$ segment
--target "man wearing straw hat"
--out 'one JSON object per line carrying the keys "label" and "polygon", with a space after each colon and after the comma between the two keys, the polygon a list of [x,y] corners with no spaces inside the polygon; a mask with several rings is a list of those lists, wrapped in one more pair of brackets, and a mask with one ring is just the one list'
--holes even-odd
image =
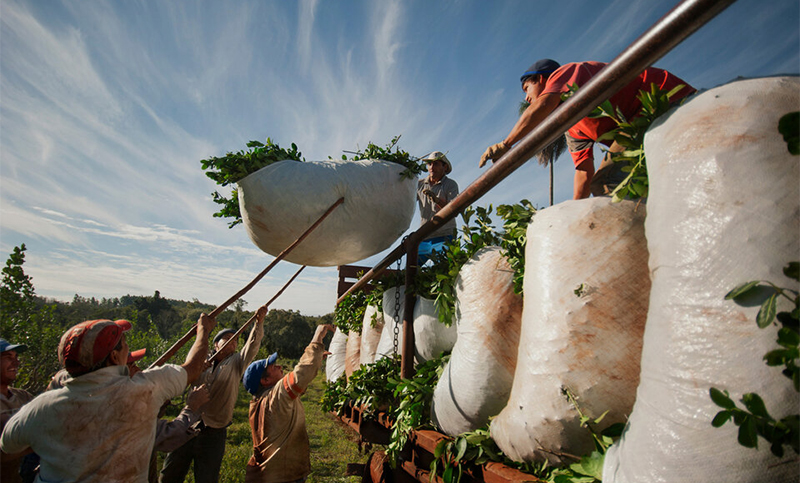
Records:
{"label": "man wearing straw hat", "polygon": [[[446,175],[452,171],[452,166],[445,154],[439,151],[434,151],[422,158],[427,165],[429,173],[427,177],[418,181],[417,197],[421,216],[421,226],[432,219],[434,215],[450,202],[457,197],[459,190],[457,183]],[[420,266],[425,263],[433,251],[440,249],[443,244],[454,238],[456,230],[456,220],[452,219],[432,233],[419,245],[419,257],[418,262]]]}
{"label": "man wearing straw hat", "polygon": [[213,339],[216,361],[204,371],[198,382],[208,386],[210,393],[210,400],[200,408],[202,427],[198,435],[167,455],[159,479],[160,483],[179,483],[184,481],[193,461],[195,482],[200,483],[217,483],[226,445],[227,428],[232,422],[233,413],[239,390],[239,383],[246,368],[256,357],[263,338],[263,322],[268,309],[265,304],[256,311],[256,320],[247,340],[241,350],[237,352],[237,342],[233,337],[236,331],[229,329],[224,329],[217,333]]}
{"label": "man wearing straw hat", "polygon": [[147,481],[148,463],[155,440],[157,415],[164,402],[181,394],[189,382],[193,382],[202,372],[207,353],[207,339],[216,322],[204,313],[198,321],[196,338],[183,366],[168,364],[129,376],[127,361],[129,353],[125,332],[131,329],[131,322],[124,320],[91,320],[73,326],[62,336],[58,350],[59,360],[71,377],[64,382],[65,387],[45,392],[23,407],[9,420],[0,439],[0,448],[5,453],[17,453],[30,448],[40,456],[39,481],[121,481],[142,483]]}

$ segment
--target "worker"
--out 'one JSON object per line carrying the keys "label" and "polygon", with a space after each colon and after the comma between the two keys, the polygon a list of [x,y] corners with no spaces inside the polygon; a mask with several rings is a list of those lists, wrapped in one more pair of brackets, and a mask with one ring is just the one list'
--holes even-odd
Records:
{"label": "worker", "polygon": [[[570,92],[570,86],[582,87],[608,64],[597,62],[586,62],[570,63],[563,66],[551,59],[541,59],[528,68],[520,78],[529,105],[506,138],[502,141],[487,148],[478,164],[482,168],[488,160],[497,160],[552,113],[562,103],[562,95]],[[570,128],[566,134],[567,144],[575,166],[573,199],[585,199],[591,194],[598,196],[610,193],[626,176],[619,165],[615,165],[608,153],[596,173],[594,166],[593,145],[600,136],[617,127],[615,121],[607,117],[597,118],[586,117]],[[649,91],[652,84],[667,92],[680,85],[684,87],[671,97],[671,102],[677,102],[695,92],[694,88],[681,79],[664,70],[652,67],[646,69],[610,98],[611,106],[620,110],[629,121],[639,113],[642,104],[637,97],[640,90]],[[622,146],[609,140],[602,140],[612,153],[622,151]]]}
{"label": "worker", "polygon": [[159,481],[163,483],[180,483],[184,481],[193,462],[195,483],[217,483],[226,445],[227,428],[232,422],[234,408],[239,394],[239,383],[248,365],[255,359],[263,338],[263,323],[268,310],[267,306],[261,306],[255,313],[256,320],[247,340],[240,352],[237,352],[237,340],[233,338],[236,331],[225,328],[215,335],[213,342],[215,350],[215,362],[205,370],[198,381],[208,386],[210,393],[210,400],[200,408],[203,425],[198,435],[170,453],[165,458]]}
{"label": "worker", "polygon": [[[445,154],[439,151],[434,151],[420,159],[427,164],[428,176],[418,181],[417,196],[421,218],[421,226],[432,219],[434,215],[450,202],[457,197],[459,190],[457,183],[446,175],[452,171],[452,166]],[[438,228],[420,243],[418,250],[418,264],[423,265],[434,251],[441,250],[445,243],[455,238],[456,228],[456,219],[452,219]]]}
{"label": "worker", "polygon": [[316,375],[321,365],[325,352],[323,341],[326,334],[335,330],[332,325],[320,325],[293,371],[284,376],[282,366],[276,363],[278,353],[273,353],[269,358],[256,361],[249,365],[243,377],[245,388],[254,396],[250,403],[249,416],[254,452],[247,464],[245,482],[278,483],[301,482],[310,474],[310,449],[303,406],[299,398]]}
{"label": "worker", "polygon": [[[16,388],[11,386],[17,378],[20,361],[18,355],[26,350],[27,346],[23,344],[13,344],[4,339],[0,338],[0,433],[10,418],[24,405],[31,401],[35,397],[26,390]],[[23,481],[20,475],[20,466],[25,454],[31,453],[29,449],[18,453],[8,455],[4,454],[0,465],[0,482],[18,483]]]}
{"label": "worker", "polygon": [[207,339],[216,321],[203,313],[197,323],[197,336],[182,366],[168,364],[130,376],[126,365],[129,352],[125,332],[131,329],[131,322],[124,320],[91,320],[75,325],[63,334],[58,349],[59,361],[72,377],[65,381],[65,387],[45,392],[23,407],[10,419],[0,439],[0,449],[6,453],[16,453],[31,447],[40,457],[39,481],[126,481],[143,483],[147,481],[148,463],[155,440],[157,415],[164,402],[181,394],[189,383],[197,379],[202,372],[207,354]]}

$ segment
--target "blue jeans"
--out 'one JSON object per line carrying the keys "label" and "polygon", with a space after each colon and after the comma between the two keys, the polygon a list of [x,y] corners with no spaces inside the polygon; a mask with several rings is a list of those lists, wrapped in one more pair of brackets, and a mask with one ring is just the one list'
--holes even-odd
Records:
{"label": "blue jeans", "polygon": [[432,253],[443,250],[445,244],[455,238],[453,235],[446,235],[427,239],[421,242],[420,242],[418,250],[418,266],[424,265],[427,260],[429,260]]}
{"label": "blue jeans", "polygon": [[191,463],[194,462],[194,474],[196,483],[218,483],[222,459],[224,455],[227,432],[227,428],[216,428],[204,427],[196,437],[192,439],[176,450],[167,454],[159,479],[159,483],[182,483],[185,479]]}

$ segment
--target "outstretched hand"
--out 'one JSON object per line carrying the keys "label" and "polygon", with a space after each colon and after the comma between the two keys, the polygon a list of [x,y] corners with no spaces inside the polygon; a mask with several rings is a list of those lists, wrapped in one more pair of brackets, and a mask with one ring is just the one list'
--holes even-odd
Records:
{"label": "outstretched hand", "polygon": [[186,405],[191,411],[196,412],[210,399],[210,391],[203,383],[202,385],[192,388],[187,396]]}
{"label": "outstretched hand", "polygon": [[312,340],[312,342],[317,342],[322,343],[324,338],[328,332],[333,332],[336,330],[334,326],[330,324],[325,324],[317,326],[316,331]]}
{"label": "outstretched hand", "polygon": [[263,323],[263,322],[268,311],[268,306],[266,305],[261,305],[257,310],[255,315],[256,317],[256,321],[259,323]]}

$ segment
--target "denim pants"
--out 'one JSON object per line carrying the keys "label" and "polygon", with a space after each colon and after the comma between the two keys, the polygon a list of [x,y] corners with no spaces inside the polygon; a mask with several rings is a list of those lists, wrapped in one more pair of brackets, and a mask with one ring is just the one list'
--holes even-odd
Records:
{"label": "denim pants", "polygon": [[194,474],[196,483],[218,483],[222,459],[224,455],[227,432],[227,428],[216,428],[204,427],[197,436],[166,456],[160,476],[159,483],[182,483],[185,479],[191,463],[194,462]]}

